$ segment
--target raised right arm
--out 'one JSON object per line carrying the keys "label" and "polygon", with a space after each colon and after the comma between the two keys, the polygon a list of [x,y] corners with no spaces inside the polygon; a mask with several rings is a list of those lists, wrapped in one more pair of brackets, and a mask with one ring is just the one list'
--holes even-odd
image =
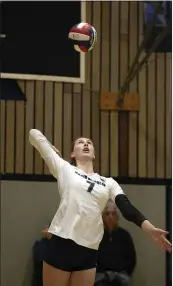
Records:
{"label": "raised right arm", "polygon": [[58,174],[59,170],[68,162],[65,161],[55,152],[50,144],[46,138],[39,130],[35,129],[31,129],[29,133],[29,140],[32,145],[37,149],[41,156],[44,160],[48,167],[52,175],[57,179],[58,178]]}

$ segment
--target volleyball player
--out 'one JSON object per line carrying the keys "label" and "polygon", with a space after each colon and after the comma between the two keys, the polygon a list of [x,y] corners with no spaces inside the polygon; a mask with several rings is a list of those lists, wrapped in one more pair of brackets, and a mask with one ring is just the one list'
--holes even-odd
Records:
{"label": "volleyball player", "polygon": [[150,236],[157,244],[162,249],[171,251],[171,244],[165,237],[166,231],[154,227],[130,202],[117,182],[111,178],[105,178],[94,172],[93,167],[93,160],[95,156],[94,146],[91,140],[86,138],[79,138],[75,141],[71,155],[76,166],[72,165],[60,157],[42,133],[35,129],[31,129],[29,136],[30,143],[37,149],[44,160],[53,176],[57,179],[59,193],[61,198],[59,207],[50,225],[49,230],[52,236],[48,243],[47,252],[45,255],[43,266],[43,286],[94,286],[96,264],[97,260],[97,251],[103,235],[103,231],[102,212],[109,198],[115,201],[124,218],[134,223]]}

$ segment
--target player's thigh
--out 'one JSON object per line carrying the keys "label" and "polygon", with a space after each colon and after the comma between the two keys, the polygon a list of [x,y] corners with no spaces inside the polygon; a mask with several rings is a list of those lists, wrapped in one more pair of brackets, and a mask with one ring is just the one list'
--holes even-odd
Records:
{"label": "player's thigh", "polygon": [[70,274],[72,273],[55,268],[52,266],[44,262],[43,263],[43,286],[68,286],[69,284]]}
{"label": "player's thigh", "polygon": [[70,277],[70,282],[69,286],[92,286],[94,285],[95,279],[96,269],[94,268],[91,269],[79,271],[76,271],[72,272],[71,276]]}

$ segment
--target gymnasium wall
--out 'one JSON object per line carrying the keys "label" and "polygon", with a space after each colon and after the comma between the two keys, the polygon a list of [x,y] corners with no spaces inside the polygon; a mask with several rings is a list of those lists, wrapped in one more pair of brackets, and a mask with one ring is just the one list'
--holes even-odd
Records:
{"label": "gymnasium wall", "polygon": [[87,2],[87,21],[95,26],[99,35],[97,44],[91,53],[87,53],[86,66],[87,79],[85,85],[66,83],[60,83],[33,81],[18,81],[27,98],[27,103],[11,101],[5,102],[1,100],[1,149],[1,173],[48,174],[49,172],[39,156],[28,143],[28,133],[31,128],[37,128],[44,132],[48,139],[60,149],[65,159],[69,158],[71,143],[76,137],[82,136],[91,137],[94,142],[97,154],[95,165],[97,171],[104,175],[118,176],[167,178],[171,178],[171,58],[171,54],[154,54],[150,57],[148,65],[144,66],[139,74],[131,83],[129,89],[131,91],[138,91],[140,95],[140,113],[135,113],[100,111],[99,106],[100,91],[117,91],[126,76],[128,69],[134,58],[139,44],[143,38],[143,3],[139,1]]}
{"label": "gymnasium wall", "polygon": [[[1,181],[1,263],[0,267],[1,277],[1,286],[31,286],[32,274],[32,248],[35,240],[40,238],[41,229],[50,222],[57,208],[59,201],[57,186],[55,182]],[[165,253],[158,249],[148,236],[141,231],[138,227],[120,218],[120,224],[130,231],[134,241],[137,254],[137,266],[133,278],[133,286],[151,286],[155,285],[160,286],[165,286]],[[121,185],[132,202],[156,225],[164,229],[165,227],[165,186],[135,185]]]}

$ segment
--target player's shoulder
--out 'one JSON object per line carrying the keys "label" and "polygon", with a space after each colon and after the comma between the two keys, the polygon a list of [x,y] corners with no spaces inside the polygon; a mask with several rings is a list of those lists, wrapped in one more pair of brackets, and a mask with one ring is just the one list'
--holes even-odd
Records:
{"label": "player's shoulder", "polygon": [[74,166],[67,161],[61,158],[60,158],[62,161],[62,167],[64,168],[61,168],[64,173],[65,171],[65,174],[71,173],[70,174],[74,172],[75,169],[73,168],[76,166]]}
{"label": "player's shoulder", "polygon": [[108,187],[112,187],[115,183],[115,186],[117,184],[118,186],[118,184],[112,177],[108,177],[102,176],[96,173],[94,174],[96,178],[97,176],[102,182],[104,184]]}
{"label": "player's shoulder", "polygon": [[101,177],[104,178],[105,181],[107,185],[111,186],[109,187],[115,186],[113,187],[119,186],[118,182],[111,177]]}

